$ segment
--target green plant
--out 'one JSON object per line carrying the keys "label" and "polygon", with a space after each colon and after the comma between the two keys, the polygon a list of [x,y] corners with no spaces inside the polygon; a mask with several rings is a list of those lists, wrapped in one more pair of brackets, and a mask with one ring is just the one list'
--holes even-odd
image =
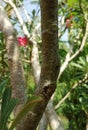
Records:
{"label": "green plant", "polygon": [[11,87],[6,87],[3,93],[2,98],[1,105],[0,118],[0,130],[5,130],[7,127],[8,120],[10,116],[10,115],[18,101],[16,100],[18,99],[11,98]]}

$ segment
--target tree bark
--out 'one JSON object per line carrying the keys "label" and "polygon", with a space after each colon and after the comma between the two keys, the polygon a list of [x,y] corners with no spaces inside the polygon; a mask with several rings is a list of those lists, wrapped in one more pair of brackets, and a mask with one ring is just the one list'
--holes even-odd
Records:
{"label": "tree bark", "polygon": [[26,98],[25,97],[24,90],[25,92],[25,81],[23,69],[22,64],[20,58],[19,50],[18,47],[17,42],[16,33],[14,29],[12,24],[10,22],[3,8],[1,8],[0,11],[0,29],[4,34],[6,42],[6,47],[8,59],[10,74],[11,82],[13,97],[15,97],[19,99],[19,104],[23,104],[24,103]]}
{"label": "tree bark", "polygon": [[8,58],[8,63],[10,72],[10,76],[12,89],[12,96],[18,99],[19,101],[19,102],[16,107],[14,112],[15,116],[16,116],[18,112],[19,112],[23,105],[26,101],[25,90],[26,86],[25,88],[25,82],[24,73],[22,65],[20,58],[19,49],[17,43],[16,33],[13,27],[13,26],[9,20],[3,8],[3,7],[0,6],[0,29],[3,33],[5,37],[6,45],[7,54]]}

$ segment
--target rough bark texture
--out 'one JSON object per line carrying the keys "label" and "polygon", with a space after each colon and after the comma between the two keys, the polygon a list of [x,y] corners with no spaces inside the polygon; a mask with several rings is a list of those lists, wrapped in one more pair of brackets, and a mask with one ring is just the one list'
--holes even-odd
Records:
{"label": "rough bark texture", "polygon": [[[15,116],[16,116],[18,112],[19,112],[23,105],[26,101],[25,90],[25,80],[23,70],[22,64],[20,59],[19,50],[17,43],[17,40],[14,28],[13,27],[13,26],[9,20],[3,8],[0,8],[0,29],[3,33],[5,37],[6,43],[6,47],[8,59],[8,63],[10,72],[10,76],[12,89],[12,96],[18,99],[19,101],[19,102],[16,107],[14,112]],[[18,124],[21,126],[24,126],[20,124]]]}
{"label": "rough bark texture", "polygon": [[15,31],[13,27],[8,18],[3,9],[1,9],[0,12],[0,28],[1,30],[4,34],[6,42],[6,47],[8,58],[9,67],[10,71],[11,83],[13,96],[19,99],[19,105],[24,103],[25,101],[25,93],[24,95],[25,87],[25,81],[23,71],[23,69],[19,56],[20,58],[19,54],[19,50],[17,44],[16,36]]}
{"label": "rough bark texture", "polygon": [[54,84],[55,86],[58,74],[59,67],[58,50],[58,1],[56,0],[51,0],[51,2],[48,0],[41,0],[41,21],[42,27],[41,25],[42,29],[42,55],[43,59],[42,64],[40,80],[41,81],[39,82],[44,84],[44,82],[48,84]]}

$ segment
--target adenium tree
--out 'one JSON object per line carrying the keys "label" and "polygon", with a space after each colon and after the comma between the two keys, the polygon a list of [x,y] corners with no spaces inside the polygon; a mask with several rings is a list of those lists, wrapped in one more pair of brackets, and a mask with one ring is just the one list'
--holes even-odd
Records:
{"label": "adenium tree", "polygon": [[[37,103],[31,112],[29,112],[25,118],[17,125],[16,130],[20,130],[18,129],[25,130],[35,130],[42,116],[48,102],[50,98],[54,92],[56,88],[56,83],[60,68],[60,61],[58,53],[58,0],[52,0],[51,2],[46,0],[42,0],[40,1],[41,13],[41,27],[42,47],[42,59],[41,70],[40,79],[37,85],[37,87],[34,93],[35,94],[42,97],[42,99],[41,103]],[[3,7],[1,7],[0,10],[0,29],[3,33],[5,37],[7,54],[8,56],[8,63],[10,72],[10,76],[12,89],[12,96],[18,99],[19,101],[14,111],[15,116],[17,115],[22,108],[23,106],[26,102],[26,98],[25,91],[26,87],[25,82],[24,72],[19,52],[18,44],[21,46],[25,46],[29,43],[32,43],[32,41],[30,41],[29,35],[28,33],[29,42],[27,38],[28,37],[19,37],[17,38],[14,28],[12,24],[8,18],[5,11]],[[11,0],[9,1],[5,1],[12,5],[18,16],[19,16],[15,7],[12,1]],[[24,29],[26,27],[23,27],[23,31]],[[22,23],[22,20],[19,21]],[[35,45],[35,42],[32,44]]]}
{"label": "adenium tree", "polygon": [[[59,11],[58,9],[59,18],[58,16],[59,24],[59,32],[57,37],[56,32],[58,32],[56,28],[57,24],[57,20],[55,20],[57,16],[57,10],[53,10],[54,9],[54,2],[57,2],[52,0],[52,4],[50,1],[45,1],[41,0],[41,24],[36,21],[36,17],[37,11],[35,10],[32,11],[32,18],[30,21],[30,13],[25,11],[24,5],[20,1],[4,0],[6,5],[4,10],[1,5],[0,20],[0,42],[1,46],[0,51],[0,62],[1,60],[0,67],[1,71],[0,75],[3,81],[3,72],[8,78],[8,74],[10,71],[10,75],[12,90],[12,96],[19,99],[19,102],[16,107],[14,111],[15,117],[17,117],[18,113],[22,111],[25,105],[27,100],[27,96],[25,92],[26,88],[28,88],[29,95],[31,95],[31,87],[28,86],[33,86],[32,94],[42,97],[42,102],[37,103],[33,110],[26,115],[22,121],[18,124],[17,129],[27,130],[28,129],[34,129],[38,126],[38,130],[47,130],[47,122],[51,130],[63,130],[59,118],[59,114],[65,115],[68,120],[66,126],[64,125],[66,129],[84,129],[88,129],[88,120],[87,103],[83,100],[87,101],[87,93],[88,67],[88,59],[87,52],[88,44],[87,40],[88,34],[88,20],[87,7],[85,6],[88,2],[85,0],[70,0],[66,1],[62,0],[58,2]],[[14,21],[13,23],[21,23],[19,24],[21,27],[23,36],[18,33],[18,37],[13,27],[15,26],[10,23]],[[20,6],[24,12],[27,19],[26,23],[21,15],[19,11]],[[57,85],[58,85],[56,92],[50,100],[49,100],[56,87],[55,82],[56,84],[56,78],[58,74],[58,81]],[[60,51],[61,63],[60,72],[58,73],[59,70],[58,55]],[[11,11],[12,9],[15,13],[16,16],[12,21],[11,16]],[[3,68],[7,69],[4,64],[6,62],[9,68],[7,73]],[[31,85],[31,76],[29,76],[31,72],[32,67],[33,80]],[[56,43],[59,36],[59,42],[60,48],[58,51],[58,46]],[[2,44],[6,44],[6,48],[3,51]],[[65,40],[65,37],[61,38],[64,34],[68,35]],[[2,37],[3,33],[5,39],[3,43]],[[18,52],[20,48],[22,55]],[[4,63],[4,57],[6,55],[6,60]],[[55,110],[52,101],[53,101],[54,99]],[[41,117],[42,118],[39,124],[38,123]],[[58,113],[58,116],[55,111],[56,109]],[[6,12],[9,18],[6,16]],[[80,92],[82,88],[82,94]],[[82,113],[80,117],[79,116],[80,113]],[[25,77],[23,76],[25,72]],[[36,90],[34,92],[34,87]],[[6,54],[7,51],[8,57]],[[55,3],[56,8],[57,7]]]}

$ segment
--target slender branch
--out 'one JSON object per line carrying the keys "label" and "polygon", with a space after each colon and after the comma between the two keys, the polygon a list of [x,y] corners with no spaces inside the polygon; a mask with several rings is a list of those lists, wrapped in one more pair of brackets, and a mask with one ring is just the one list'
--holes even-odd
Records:
{"label": "slender branch", "polygon": [[26,63],[31,63],[31,61],[24,59],[21,60]]}
{"label": "slender branch", "polygon": [[72,51],[71,47],[69,51],[67,54],[64,62],[61,66],[60,71],[58,78],[59,79],[61,75],[64,71],[68,65],[70,56]]}
{"label": "slender branch", "polygon": [[31,20],[26,9],[21,1],[19,1],[20,4],[24,12],[29,24],[31,23]]}
{"label": "slender branch", "polygon": [[87,39],[88,35],[88,23],[87,21],[85,34],[84,36],[80,47],[78,51],[69,58],[69,62],[75,58],[83,49]]}
{"label": "slender branch", "polygon": [[33,43],[32,53],[31,60],[33,72],[35,83],[37,87],[39,82],[40,76],[41,68],[39,60],[39,57],[38,46],[36,42]]}
{"label": "slender branch", "polygon": [[3,33],[5,37],[6,45],[6,49],[8,57],[8,63],[10,71],[10,73],[11,83],[12,89],[13,93],[12,91],[13,97],[14,97],[19,99],[19,103],[17,109],[15,110],[19,111],[21,109],[18,109],[18,107],[25,103],[26,99],[25,92],[24,94],[25,88],[25,81],[23,68],[20,58],[19,50],[17,45],[17,41],[15,31],[12,24],[11,23],[8,18],[5,12],[3,7],[0,6],[0,29]]}
{"label": "slender branch", "polygon": [[11,5],[16,14],[20,24],[21,25],[23,30],[25,34],[25,36],[26,34],[29,39],[30,35],[24,22],[17,8],[13,2],[11,1],[13,0],[10,0],[6,1],[8,0],[4,0],[5,2]]}
{"label": "slender branch", "polygon": [[58,109],[61,105],[70,95],[73,90],[78,86],[85,82],[88,78],[88,74],[85,74],[84,78],[83,79],[78,81],[78,82],[74,84],[70,90],[61,100],[55,107],[55,109]]}
{"label": "slender branch", "polygon": [[58,80],[68,65],[68,63],[72,61],[79,53],[80,55],[81,50],[82,52],[85,45],[88,35],[88,22],[87,20],[86,26],[86,30],[81,44],[80,47],[76,53],[71,56],[70,57],[72,49],[67,53],[64,63],[61,65],[60,72],[58,78]]}
{"label": "slender branch", "polygon": [[65,16],[63,16],[59,21],[59,31],[58,35],[59,39],[61,38],[63,34],[66,30],[66,28],[65,26],[63,30],[63,25],[65,24],[64,21],[65,20]]}

